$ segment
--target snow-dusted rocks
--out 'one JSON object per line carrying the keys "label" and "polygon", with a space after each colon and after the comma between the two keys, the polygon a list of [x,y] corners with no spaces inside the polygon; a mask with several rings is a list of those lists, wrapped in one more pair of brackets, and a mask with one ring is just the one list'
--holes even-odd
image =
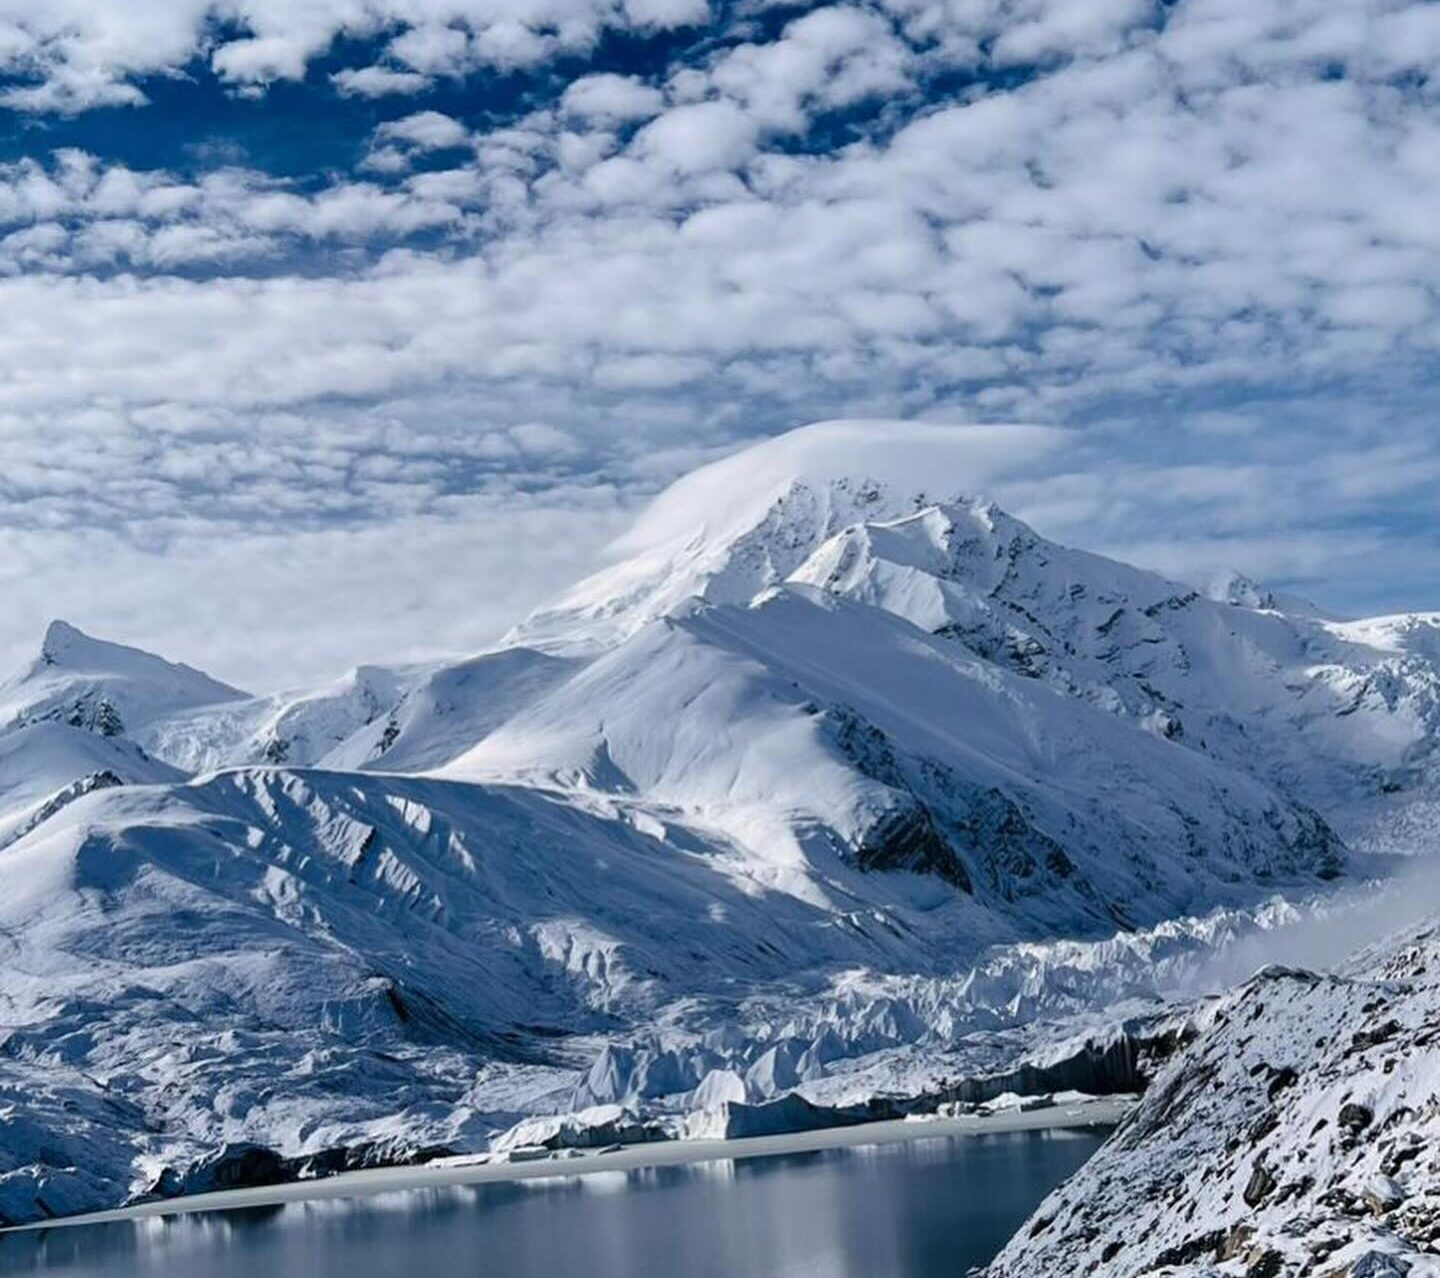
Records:
{"label": "snow-dusted rocks", "polygon": [[[1158,999],[1216,948],[1282,921],[1356,863],[1345,844],[1403,850],[1436,809],[1437,625],[1433,614],[1344,623],[1235,579],[1205,591],[1052,543],[970,492],[1012,461],[1015,431],[842,423],[809,428],[704,469],[662,496],[625,545],[629,556],[523,623],[499,650],[417,668],[362,667],[325,688],[251,698],[188,669],[54,625],[36,661],[0,689],[0,1108],[30,1096],[23,1123],[0,1124],[0,1215],[15,1221],[248,1177],[285,1176],[437,1153],[811,1125],[1036,1087],[1130,1090],[1183,1034],[1185,1014]],[[1364,1190],[1382,1204],[1407,1189],[1405,1174],[1375,1166]]]}
{"label": "snow-dusted rocks", "polygon": [[1144,1100],[1090,1163],[1046,1201],[988,1271],[991,1278],[1068,1273],[1125,1276],[1141,1273],[1302,1275],[1432,1274],[1440,1241],[1440,1167],[1434,1155],[1440,1128],[1440,935],[1428,928],[1380,945],[1332,976],[1285,968],[1268,968],[1208,1011],[1203,1035],[1156,1078]]}

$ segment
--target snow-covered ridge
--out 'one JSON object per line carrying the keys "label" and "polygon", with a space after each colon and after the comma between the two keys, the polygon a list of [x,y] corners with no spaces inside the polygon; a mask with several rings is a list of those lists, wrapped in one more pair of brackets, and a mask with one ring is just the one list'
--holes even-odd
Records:
{"label": "snow-covered ridge", "polygon": [[1129,720],[1184,746],[1258,774],[1312,803],[1353,803],[1357,812],[1378,796],[1413,787],[1433,764],[1440,730],[1440,692],[1433,617],[1422,614],[1349,623],[1327,621],[1309,611],[1287,616],[1262,595],[1254,607],[1213,600],[1185,585],[1046,540],[989,503],[971,501],[930,507],[906,518],[853,525],[820,546],[790,577],[905,617],[930,632],[952,637],[988,660]]}
{"label": "snow-covered ridge", "polygon": [[400,668],[362,666],[325,687],[201,706],[147,724],[136,736],[146,749],[184,769],[199,772],[226,766],[262,764],[411,771],[440,766],[468,749],[520,707],[559,681],[574,665],[566,660],[522,648],[510,648],[454,663]]}
{"label": "snow-covered ridge", "polygon": [[842,864],[936,875],[973,905],[975,934],[1001,940],[1007,925],[1034,934],[1142,923],[1235,899],[1261,880],[1300,882],[1338,874],[1344,851],[1321,819],[1254,780],[1126,725],[1097,709],[978,659],[972,652],[880,610],[795,586],[747,607],[697,604],[639,632],[511,720],[446,769],[446,775],[613,794],[719,834],[732,849],[734,872],[767,888],[825,900]]}
{"label": "snow-covered ridge", "polygon": [[184,780],[182,772],[154,758],[126,738],[75,729],[67,724],[46,720],[0,735],[0,849],[57,813],[65,804],[90,790],[115,786],[165,784]]}
{"label": "snow-covered ridge", "polygon": [[1440,708],[1433,614],[1338,623],[1316,608],[1231,573],[1202,590],[1050,541],[973,493],[1004,466],[1003,456],[968,465],[966,432],[914,425],[898,433],[860,423],[833,423],[806,428],[706,468],[663,495],[622,546],[627,556],[515,628],[512,640],[592,655],[608,651],[691,599],[741,606],[784,584],[809,585],[894,613],[1001,666],[1271,782],[1304,802],[1324,806],[1346,835],[1374,850],[1403,850],[1404,828],[1393,825],[1391,795],[1433,791]]}

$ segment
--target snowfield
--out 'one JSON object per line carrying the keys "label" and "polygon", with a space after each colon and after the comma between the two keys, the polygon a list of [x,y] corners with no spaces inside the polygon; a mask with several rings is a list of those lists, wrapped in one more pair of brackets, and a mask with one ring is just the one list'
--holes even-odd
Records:
{"label": "snowfield", "polygon": [[[833,422],[791,433],[699,471],[659,498],[608,568],[521,624],[497,650],[417,668],[364,667],[326,687],[254,698],[187,668],[53,624],[33,661],[0,688],[0,1216],[13,1223],[164,1196],[538,1143],[587,1145],[819,1127],[1039,1091],[1134,1092],[1164,1067],[1137,1117],[1065,1194],[1085,1195],[1086,1238],[1038,1228],[998,1261],[1000,1273],[1135,1272],[1132,1240],[1107,1257],[1105,1160],[1135,1179],[1220,1155],[1249,1114],[1251,1085],[1234,1078],[1235,1110],[1206,1111],[1208,1145],[1175,1146],[1155,1106],[1236,1016],[1206,997],[1269,947],[1375,910],[1370,880],[1424,847],[1439,808],[1440,615],[1341,621],[1232,575],[1203,590],[1051,542],[968,490],[993,468],[984,429]],[[1268,1042],[1221,1045],[1229,1072],[1262,1049],[1301,1079],[1324,1062],[1298,1037],[1284,1061]],[[1298,1027],[1314,995],[1371,977],[1264,977],[1284,986]],[[1222,1186],[1193,1209],[1207,1231],[1232,1228]],[[1313,1013],[1340,1025],[1360,1014],[1349,996]],[[1386,1082],[1413,1105],[1420,1074]]]}

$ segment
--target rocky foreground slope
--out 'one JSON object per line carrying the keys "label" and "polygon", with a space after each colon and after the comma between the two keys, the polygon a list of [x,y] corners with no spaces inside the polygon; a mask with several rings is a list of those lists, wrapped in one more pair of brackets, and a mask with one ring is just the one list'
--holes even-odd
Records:
{"label": "rocky foreground slope", "polygon": [[1433,924],[1380,943],[1331,974],[1269,967],[1209,1009],[1201,1037],[1158,1075],[1141,1104],[1089,1164],[1047,1199],[988,1271],[989,1278],[1074,1274],[1120,1275],[1330,1275],[1354,1278],[1417,1278],[1440,1270],[1440,933]]}
{"label": "rocky foreground slope", "polygon": [[364,667],[327,688],[253,698],[190,670],[57,624],[0,695],[0,1213],[17,1221],[223,1183],[483,1148],[532,1117],[619,1104],[626,1129],[673,1135],[781,1101],[766,1121],[802,1121],[809,1105],[906,1104],[1021,1085],[1135,1087],[1153,1045],[1175,1042],[1185,1016],[1157,999],[1218,950],[1317,907],[1313,899],[1377,866],[1369,852],[1407,850],[1435,804],[1440,668],[1433,614],[1344,623],[1232,581],[1220,596],[1047,541],[964,488],[977,436],[936,427],[840,423],[795,432],[684,479],[642,519],[622,561],[526,621],[499,650],[421,668]]}

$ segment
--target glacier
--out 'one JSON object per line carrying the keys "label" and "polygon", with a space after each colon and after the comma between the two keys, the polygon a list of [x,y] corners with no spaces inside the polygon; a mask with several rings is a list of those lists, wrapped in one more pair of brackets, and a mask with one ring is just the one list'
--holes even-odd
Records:
{"label": "glacier", "polygon": [[[984,430],[845,421],[803,428],[702,468],[656,499],[605,569],[518,624],[496,648],[453,662],[361,668],[329,685],[255,697],[175,663],[53,623],[33,660],[0,686],[0,1217],[10,1224],[230,1184],[553,1142],[647,1139],[884,1115],[1038,1089],[1151,1090],[1215,1034],[1218,989],[1248,945],[1356,910],[1423,847],[1436,823],[1440,613],[1346,621],[1234,575],[1192,585],[1053,543],[966,487],[990,445]],[[996,1273],[1045,1272],[1018,1251]]]}

